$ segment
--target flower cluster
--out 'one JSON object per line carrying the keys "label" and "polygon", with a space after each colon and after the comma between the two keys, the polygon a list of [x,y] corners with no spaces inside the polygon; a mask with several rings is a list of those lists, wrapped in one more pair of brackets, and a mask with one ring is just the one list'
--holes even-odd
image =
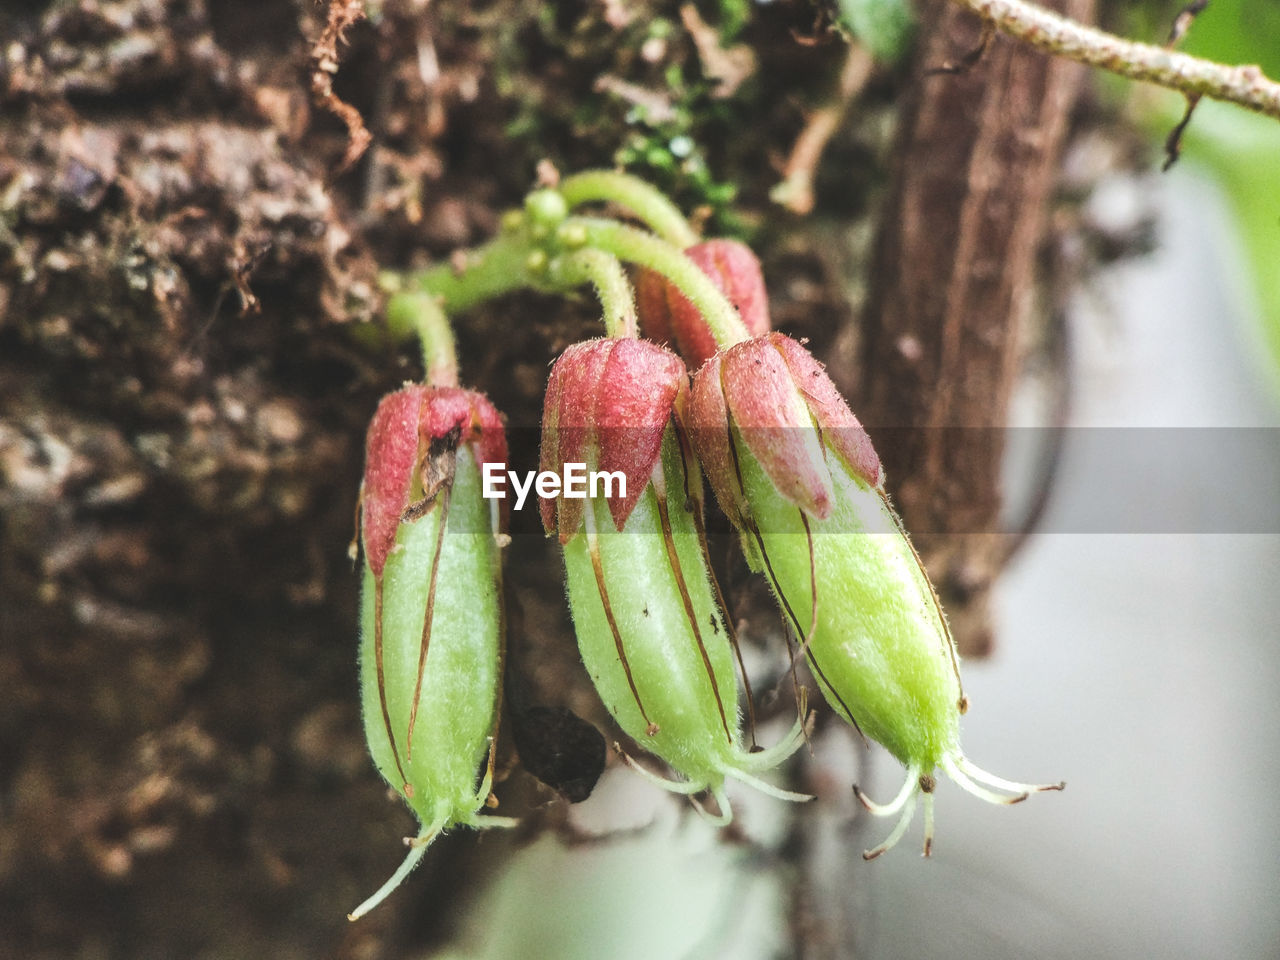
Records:
{"label": "flower cluster", "polygon": [[[580,656],[606,708],[631,742],[663,762],[677,777],[662,777],[617,748],[634,770],[665,789],[688,795],[701,813],[721,825],[732,818],[724,781],[735,778],[781,800],[808,800],[760,777],[789,758],[805,742],[805,697],[798,695],[796,725],[772,747],[744,746],[740,705],[752,697],[732,622],[707,558],[703,475],[736,531],[751,568],[765,577],[830,709],[904,763],[907,782],[892,803],[877,805],[853,788],[868,811],[900,818],[885,842],[863,856],[876,857],[902,839],[918,802],[925,806],[925,854],[932,844],[935,773],[939,768],[967,791],[992,802],[1014,803],[1045,787],[1000,779],[972,765],[960,747],[959,718],[966,710],[956,650],[937,596],[884,489],[882,467],[867,434],[824,370],[801,343],[770,329],[763,273],[750,249],[732,240],[696,242],[687,223],[662,195],[622,174],[587,173],[532,193],[524,210],[507,217],[501,237],[450,267],[411,278],[387,311],[393,332],[415,334],[422,341],[428,384],[407,386],[383,400],[368,431],[361,531],[365,562],[360,663],[366,735],[377,768],[424,824],[402,867],[352,918],[380,902],[411,870],[434,835],[451,826],[508,826],[510,819],[479,814],[497,802],[491,795],[503,648],[501,598],[502,514],[482,493],[481,476],[507,459],[501,417],[483,396],[459,387],[447,314],[519,285],[561,292],[589,282],[601,300],[606,337],[572,344],[552,364],[542,415],[540,476],[582,470],[610,481],[584,490],[538,487],[542,525],[559,544]],[[622,205],[650,228],[573,214],[576,206],[602,200]],[[636,266],[634,290],[622,262]]]}

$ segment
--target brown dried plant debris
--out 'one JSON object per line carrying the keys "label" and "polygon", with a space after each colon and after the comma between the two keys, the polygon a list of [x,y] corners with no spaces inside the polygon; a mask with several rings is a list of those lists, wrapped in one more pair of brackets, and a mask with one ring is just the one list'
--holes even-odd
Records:
{"label": "brown dried plant debris", "polygon": [[702,19],[696,8],[691,4],[685,4],[680,10],[682,23],[694,42],[701,62],[703,74],[715,84],[714,96],[718,98],[728,98],[733,96],[745,80],[755,72],[757,65],[756,56],[750,47],[745,44],[737,44],[727,48],[722,46],[719,33]]}
{"label": "brown dried plant debris", "polygon": [[338,45],[345,42],[344,35],[347,30],[366,16],[363,0],[330,0],[326,26],[311,48],[312,65],[311,82],[312,96],[318,106],[331,112],[343,122],[348,131],[348,146],[336,172],[340,173],[348,169],[361,157],[372,141],[372,137],[357,109],[337,96],[333,89],[333,80],[339,68]]}

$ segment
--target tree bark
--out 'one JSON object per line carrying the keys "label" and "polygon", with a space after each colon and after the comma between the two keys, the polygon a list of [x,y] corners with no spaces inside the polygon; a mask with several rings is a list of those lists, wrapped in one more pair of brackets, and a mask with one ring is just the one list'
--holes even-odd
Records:
{"label": "tree bark", "polygon": [[[897,177],[883,217],[863,327],[862,400],[858,408],[885,463],[888,485],[940,593],[963,654],[982,655],[992,647],[988,595],[1005,556],[1005,538],[1000,535],[1001,465],[1010,398],[1018,370],[1023,328],[1033,319],[1037,288],[1037,252],[1082,69],[994,36],[980,59],[955,73],[930,74],[926,71],[963,58],[982,39],[981,23],[944,0],[934,0],[924,9],[914,84],[904,107],[894,168]],[[1047,5],[1079,20],[1091,17],[1094,0],[1055,0]]]}

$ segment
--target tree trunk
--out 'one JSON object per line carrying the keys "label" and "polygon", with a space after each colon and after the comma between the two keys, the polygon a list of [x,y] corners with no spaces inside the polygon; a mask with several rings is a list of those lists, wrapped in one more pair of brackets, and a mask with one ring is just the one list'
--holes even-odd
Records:
{"label": "tree trunk", "polygon": [[[980,655],[991,649],[988,595],[1004,561],[1007,539],[1000,534],[1001,466],[1010,399],[1018,369],[1024,328],[1032,321],[1037,293],[1037,267],[1047,205],[1055,184],[1067,124],[1082,70],[995,36],[979,59],[956,72],[929,76],[925,70],[962,59],[981,41],[981,23],[943,0],[926,5],[914,79],[900,122],[893,191],[883,215],[868,303],[863,319],[862,400],[857,407],[885,463],[888,486],[939,591],[963,654]],[[1044,5],[1086,22],[1092,14],[1093,0],[1055,0]]]}

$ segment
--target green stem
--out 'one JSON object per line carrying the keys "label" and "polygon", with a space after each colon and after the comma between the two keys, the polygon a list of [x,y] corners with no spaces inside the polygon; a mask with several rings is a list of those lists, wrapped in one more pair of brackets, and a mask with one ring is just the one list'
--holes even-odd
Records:
{"label": "green stem", "polygon": [[548,280],[559,287],[572,288],[589,282],[593,285],[603,307],[603,320],[607,336],[619,338],[637,338],[638,332],[634,292],[618,257],[600,250],[587,248],[557,257],[548,265]]}
{"label": "green stem", "polygon": [[627,210],[665,240],[682,250],[698,241],[697,235],[679,209],[660,191],[646,182],[629,174],[606,170],[594,170],[579,173],[565,178],[557,188],[570,209],[594,201],[613,202]]}
{"label": "green stem", "polygon": [[635,263],[660,273],[677,286],[702,315],[719,347],[723,348],[750,339],[750,335],[735,309],[705,273],[681,252],[669,243],[644,231],[609,220],[578,217],[572,217],[565,221],[564,228],[580,228],[586,238],[586,246],[608,252],[625,262]]}
{"label": "green stem", "polygon": [[428,293],[410,292],[396,294],[389,299],[386,310],[388,324],[393,331],[410,330],[417,335],[421,345],[425,372],[425,383],[432,386],[455,387],[459,385],[457,356],[452,328],[436,297]]}
{"label": "green stem", "polygon": [[491,298],[522,288],[542,286],[530,269],[530,258],[537,250],[522,231],[505,235],[463,255],[460,261],[443,264],[413,275],[411,285],[435,296],[446,314],[455,314]]}

